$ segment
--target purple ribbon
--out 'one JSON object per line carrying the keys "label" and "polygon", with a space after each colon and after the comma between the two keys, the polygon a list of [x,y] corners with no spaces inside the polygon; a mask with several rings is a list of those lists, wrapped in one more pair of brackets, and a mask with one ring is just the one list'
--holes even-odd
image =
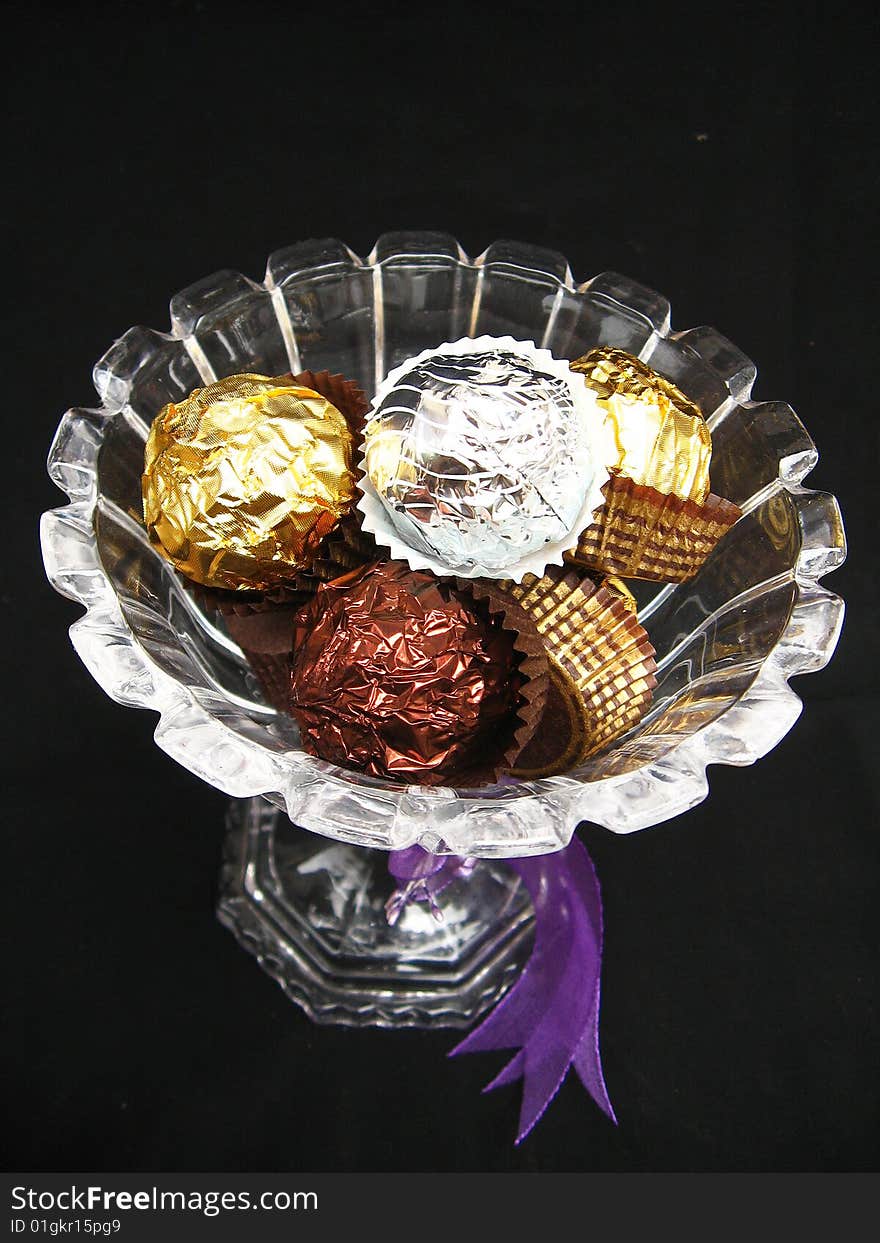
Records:
{"label": "purple ribbon", "polygon": [[434,855],[417,846],[390,853],[388,867],[398,886],[385,905],[386,918],[389,925],[394,925],[409,902],[418,901],[427,903],[435,919],[442,922],[443,916],[435,897],[458,878],[469,875],[475,866],[476,860],[451,855],[445,856]]}
{"label": "purple ribbon", "polygon": [[[555,1097],[572,1063],[589,1094],[612,1121],[616,1122],[602,1073],[598,1034],[602,937],[601,897],[596,872],[584,845],[576,837],[565,850],[552,855],[507,860],[529,891],[535,914],[535,939],[531,957],[517,982],[487,1017],[449,1055],[516,1048],[512,1061],[483,1090],[488,1091],[523,1077],[523,1095],[516,1144],[523,1141]],[[406,883],[391,899],[389,907],[397,900],[395,919],[409,900],[428,901],[436,915],[438,911],[435,895],[475,864],[452,856],[432,856],[417,847],[391,854],[389,866],[395,878]]]}

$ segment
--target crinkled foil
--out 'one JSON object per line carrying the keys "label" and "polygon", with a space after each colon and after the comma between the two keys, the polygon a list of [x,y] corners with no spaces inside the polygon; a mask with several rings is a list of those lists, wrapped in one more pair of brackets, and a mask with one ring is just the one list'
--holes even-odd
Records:
{"label": "crinkled foil", "polygon": [[397,532],[408,545],[438,559],[450,572],[465,573],[477,566],[490,571],[503,570],[549,542],[564,539],[576,524],[594,471],[587,428],[566,380],[542,371],[528,359],[502,347],[465,354],[438,353],[413,366],[381,400],[366,426],[366,471]]}
{"label": "crinkled foil", "polygon": [[615,576],[609,575],[604,578],[602,584],[610,593],[618,598],[626,609],[634,614],[637,614],[637,604],[635,598],[623,580]]}
{"label": "crinkled foil", "polygon": [[582,375],[588,387],[597,394],[599,407],[605,411],[605,428],[608,438],[608,452],[605,464],[612,473],[619,473],[643,485],[702,505],[710,491],[709,471],[711,455],[711,436],[699,408],[674,385],[635,357],[619,349],[601,346],[570,364],[572,371]]}
{"label": "crinkled foil", "polygon": [[525,748],[512,772],[523,778],[551,775],[575,766],[637,724],[649,705],[656,682],[655,651],[643,627],[638,622],[628,592],[610,580],[598,581],[551,567],[544,577],[505,586],[533,621],[546,644],[554,683],[543,720],[531,745]]}
{"label": "crinkled foil", "polygon": [[[323,542],[316,558],[307,568],[294,574],[282,584],[261,592],[246,590],[232,591],[210,587],[186,579],[188,587],[202,605],[228,615],[244,615],[252,612],[273,611],[280,606],[293,605],[300,607],[312,596],[321,581],[329,581],[358,566],[374,561],[378,554],[375,541],[361,530],[361,514],[353,508]],[[323,396],[342,413],[357,445],[362,439],[364,419],[370,403],[361,389],[352,381],[337,373],[308,371],[276,377],[278,383],[307,388]],[[284,697],[285,709],[287,692],[285,685]]]}
{"label": "crinkled foil", "polygon": [[359,529],[357,514],[353,511],[341,519],[330,535],[325,538],[315,559],[304,569],[293,573],[281,583],[263,591],[241,590],[236,591],[207,587],[187,579],[187,587],[202,606],[215,610],[224,615],[245,615],[256,612],[273,611],[282,606],[302,606],[313,596],[321,582],[330,581],[353,569],[376,560],[379,554],[375,543]]}
{"label": "crinkled foil", "polygon": [[300,387],[305,387],[321,394],[343,414],[357,446],[362,438],[366,415],[370,408],[370,403],[362,389],[353,381],[348,379],[339,373],[331,373],[325,369],[318,372],[308,369],[296,374],[288,373],[283,377],[284,381]]}
{"label": "crinkled foil", "polygon": [[513,634],[488,620],[477,608],[429,574],[411,571],[404,563],[385,562],[357,571],[322,587],[296,618],[293,637],[290,708],[300,725],[304,747],[326,761],[384,778],[422,784],[468,784],[475,769],[485,768],[487,754],[499,755],[515,729],[520,680]]}
{"label": "crinkled foil", "polygon": [[355,498],[351,433],[341,412],[319,393],[258,375],[237,375],[204,387],[182,402],[166,405],[154,422],[147,442],[143,483],[145,523],[152,543],[185,575],[205,585],[234,590],[265,590],[283,582],[314,559],[324,539],[350,509]]}

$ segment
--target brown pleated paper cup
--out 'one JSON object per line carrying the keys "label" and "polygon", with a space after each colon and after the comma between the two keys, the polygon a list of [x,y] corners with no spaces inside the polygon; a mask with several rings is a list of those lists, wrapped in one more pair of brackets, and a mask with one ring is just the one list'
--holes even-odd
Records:
{"label": "brown pleated paper cup", "polygon": [[226,616],[226,625],[230,636],[241,648],[269,703],[279,712],[288,712],[291,644],[294,626],[293,620],[299,610],[297,605],[273,605],[248,613],[231,613]]}
{"label": "brown pleated paper cup", "polygon": [[583,532],[576,547],[564,556],[566,563],[605,574],[669,583],[686,581],[696,574],[720,540],[742,514],[738,506],[711,493],[701,505],[635,482],[625,476],[613,472],[603,490],[605,504],[596,516],[594,523]]}
{"label": "brown pleated paper cup", "polygon": [[520,659],[516,670],[520,679],[518,707],[512,730],[500,738],[498,752],[489,759],[484,770],[473,775],[475,785],[493,782],[503,773],[508,773],[534,737],[544,713],[550,689],[550,664],[545,645],[533,620],[515,601],[510,594],[491,581],[457,579],[457,595],[513,634],[515,651]]}

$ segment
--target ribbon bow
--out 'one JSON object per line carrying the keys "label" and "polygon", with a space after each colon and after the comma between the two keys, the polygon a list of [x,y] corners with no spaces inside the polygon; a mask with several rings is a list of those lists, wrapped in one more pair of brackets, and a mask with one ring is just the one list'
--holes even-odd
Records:
{"label": "ribbon bow", "polygon": [[[552,855],[508,860],[530,893],[535,915],[535,938],[532,954],[518,981],[485,1019],[452,1050],[449,1056],[514,1048],[514,1057],[483,1091],[523,1079],[523,1094],[516,1144],[525,1139],[557,1093],[572,1063],[588,1093],[612,1121],[616,1122],[602,1073],[598,1034],[602,940],[602,919],[600,890],[594,866],[583,844],[575,838],[565,850]],[[389,901],[389,915],[396,919],[408,900],[428,901],[437,914],[436,893],[473,868],[473,861],[429,855],[418,846],[392,853],[389,866],[396,879],[404,882]]]}

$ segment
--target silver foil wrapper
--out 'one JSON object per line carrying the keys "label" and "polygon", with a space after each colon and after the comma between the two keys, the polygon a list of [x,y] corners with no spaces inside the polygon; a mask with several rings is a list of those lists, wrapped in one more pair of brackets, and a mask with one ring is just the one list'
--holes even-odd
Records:
{"label": "silver foil wrapper", "polygon": [[499,346],[466,353],[437,353],[415,362],[380,399],[366,426],[365,461],[367,474],[398,535],[408,545],[436,559],[452,573],[472,573],[475,567],[497,574],[553,542],[563,540],[577,525],[594,472],[588,427],[570,384],[521,355]]}

